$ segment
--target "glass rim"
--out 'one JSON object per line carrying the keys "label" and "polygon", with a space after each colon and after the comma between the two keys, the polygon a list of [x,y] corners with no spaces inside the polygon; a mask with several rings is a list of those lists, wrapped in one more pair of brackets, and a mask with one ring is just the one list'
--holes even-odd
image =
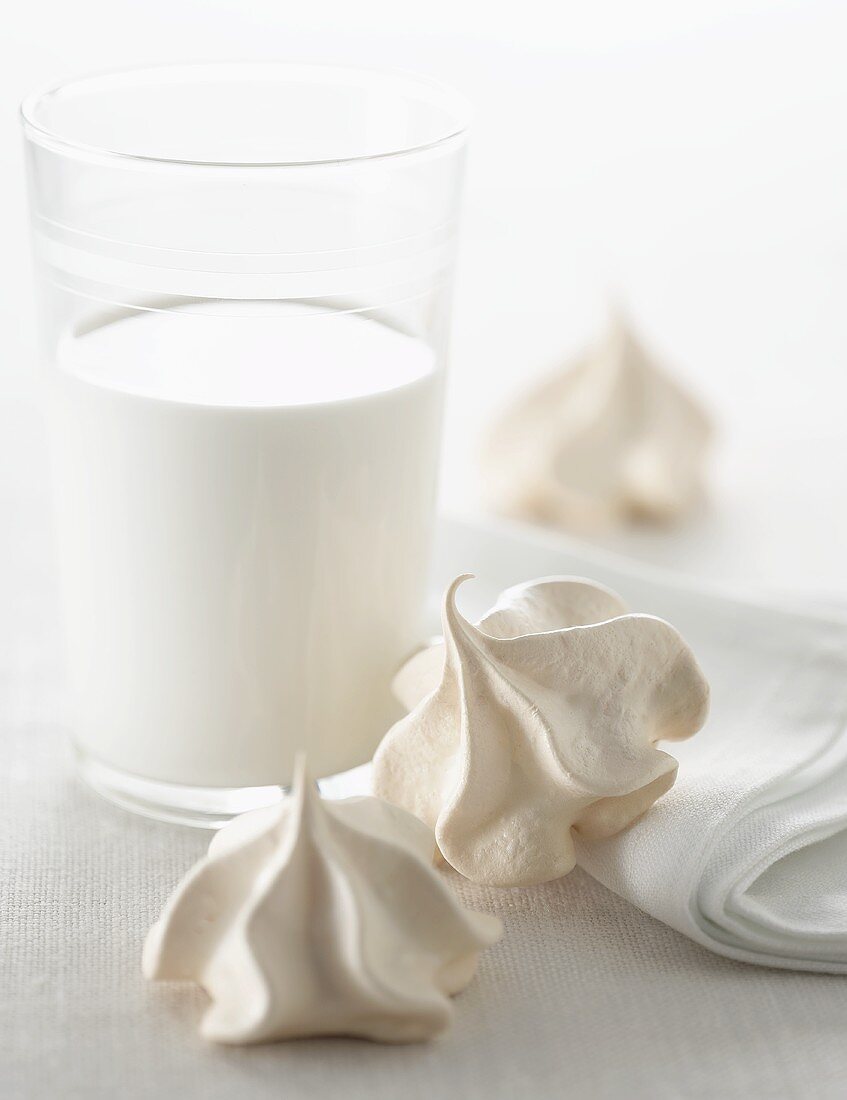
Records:
{"label": "glass rim", "polygon": [[[53,82],[35,90],[22,99],[19,110],[25,137],[43,146],[58,147],[73,153],[142,165],[205,169],[245,169],[250,170],[345,166],[360,163],[389,160],[428,152],[457,141],[467,133],[473,117],[473,107],[462,94],[436,79],[403,69],[328,64],[273,61],[215,61],[172,63],[112,68],[79,75]],[[37,110],[52,98],[86,84],[106,83],[113,79],[197,72],[235,72],[239,70],[261,72],[328,74],[355,76],[380,81],[403,81],[409,89],[416,86],[441,96],[450,107],[450,113],[455,125],[445,127],[445,133],[427,141],[379,151],[340,157],[248,161],[204,160],[138,153],[94,145],[65,136],[37,119]]]}

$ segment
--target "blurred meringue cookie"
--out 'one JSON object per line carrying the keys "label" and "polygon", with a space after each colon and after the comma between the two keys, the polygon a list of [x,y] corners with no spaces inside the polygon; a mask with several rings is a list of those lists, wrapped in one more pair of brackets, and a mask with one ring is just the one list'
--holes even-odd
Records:
{"label": "blurred meringue cookie", "polygon": [[594,349],[520,399],[493,427],[483,451],[483,480],[487,504],[500,513],[552,526],[589,532],[610,529],[638,519],[669,521],[689,511],[702,497],[702,471],[712,432],[709,418],[694,398],[654,363],[621,315],[614,314],[605,337]]}
{"label": "blurred meringue cookie", "polygon": [[475,627],[458,613],[454,597],[462,576],[448,587],[443,606],[444,643],[416,654],[398,674],[394,691],[411,712],[388,732],[374,756],[374,789],[378,795],[413,812],[433,827],[440,852],[450,865],[474,882],[498,886],[527,886],[569,873],[575,862],[572,828],[588,839],[611,836],[630,825],[674,784],[678,763],[655,745],[657,741],[686,739],[702,726],[708,711],[709,688],[688,646],[673,627],[656,617],[629,613],[614,592],[585,580],[555,577],[531,582],[505,591],[494,608]]}
{"label": "blurred meringue cookie", "polygon": [[146,978],[197,981],[213,1000],[199,1027],[204,1038],[223,1043],[249,1043],[316,1035],[352,1035],[390,1043],[429,1039],[447,1027],[453,1014],[450,998],[471,981],[479,952],[499,939],[503,928],[495,917],[464,910],[431,864],[435,846],[430,829],[404,810],[371,797],[324,802],[299,761],[293,792],[278,805],[239,816],[214,837],[208,852],[179,885],[145,942],[142,967]]}

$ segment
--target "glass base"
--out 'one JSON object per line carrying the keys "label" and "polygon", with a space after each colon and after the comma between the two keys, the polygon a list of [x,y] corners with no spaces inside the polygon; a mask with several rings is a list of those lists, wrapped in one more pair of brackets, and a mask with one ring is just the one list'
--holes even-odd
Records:
{"label": "glass base", "polygon": [[76,746],[74,750],[78,773],[88,786],[114,804],[146,817],[165,822],[209,829],[218,829],[239,814],[279,802],[284,796],[284,788],[277,786],[262,786],[239,788],[206,788],[161,782],[140,777],[105,764]]}
{"label": "glass base", "polygon": [[[158,821],[208,829],[220,829],[233,818],[248,811],[277,803],[285,796],[286,788],[279,786],[264,786],[225,788],[206,788],[161,782],[137,776],[103,763],[77,746],[73,746],[78,773],[85,783],[102,797],[124,809]],[[336,799],[371,794],[370,768],[367,763],[334,775],[321,778],[318,783],[322,796]]]}

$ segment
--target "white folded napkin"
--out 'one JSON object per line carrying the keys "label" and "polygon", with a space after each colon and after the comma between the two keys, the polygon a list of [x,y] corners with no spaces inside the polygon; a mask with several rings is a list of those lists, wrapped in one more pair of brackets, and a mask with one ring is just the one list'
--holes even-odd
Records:
{"label": "white folded napkin", "polygon": [[474,572],[478,579],[463,586],[463,611],[472,618],[483,614],[502,589],[523,580],[553,574],[582,575],[615,588],[633,610],[662,616],[679,629],[692,647],[712,687],[712,711],[706,727],[691,740],[671,746],[680,763],[678,782],[638,824],[612,840],[578,844],[579,862],[595,878],[648,913],[714,951],[744,961],[779,967],[845,973],[847,962],[847,621],[775,608],[700,589],[555,536],[540,535],[518,526],[447,523],[442,528],[437,558],[437,582],[441,585],[460,573]]}

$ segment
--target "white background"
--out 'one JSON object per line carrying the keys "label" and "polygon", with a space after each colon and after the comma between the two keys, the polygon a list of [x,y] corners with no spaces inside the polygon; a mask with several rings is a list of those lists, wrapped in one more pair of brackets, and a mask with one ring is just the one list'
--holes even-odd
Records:
{"label": "white background", "polygon": [[444,483],[445,503],[455,509],[474,505],[473,453],[480,430],[515,390],[564,359],[592,334],[610,290],[624,300],[646,337],[705,398],[719,423],[711,512],[677,536],[630,536],[615,545],[702,575],[799,592],[847,591],[847,442],[843,425],[847,358],[847,4],[817,0],[620,0],[494,3],[323,0],[309,4],[262,0],[74,0],[36,0],[5,15],[0,48],[0,359],[3,409],[3,489],[30,494],[42,485],[40,425],[33,410],[31,289],[16,102],[32,87],[85,70],[169,60],[262,58],[386,65],[430,73],[465,91],[477,107],[458,288]]}

